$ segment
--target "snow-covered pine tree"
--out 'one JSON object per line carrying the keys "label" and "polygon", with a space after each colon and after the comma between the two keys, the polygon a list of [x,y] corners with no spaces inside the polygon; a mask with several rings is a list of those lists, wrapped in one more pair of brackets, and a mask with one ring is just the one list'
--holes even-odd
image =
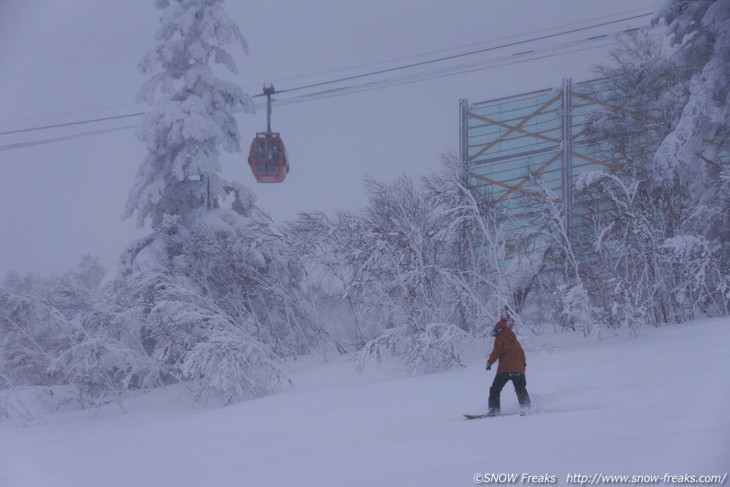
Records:
{"label": "snow-covered pine tree", "polygon": [[149,218],[155,233],[131,245],[121,258],[120,273],[110,287],[110,299],[119,313],[119,321],[136,326],[145,353],[159,366],[163,381],[182,381],[194,387],[199,400],[215,397],[230,402],[266,394],[277,388],[281,377],[275,359],[309,352],[318,335],[300,298],[301,268],[270,224],[271,220],[253,207],[253,194],[240,184],[226,182],[220,177],[219,150],[238,151],[240,143],[234,112],[253,112],[253,104],[237,85],[216,77],[210,64],[221,64],[235,74],[236,66],[224,46],[235,41],[247,49],[243,35],[221,7],[222,0],[156,0],[155,5],[163,11],[156,45],[140,64],[142,71],[153,75],[140,91],[139,100],[154,104],[140,127],[139,136],[149,149],[128,200],[125,217],[137,213],[137,223],[142,227]]}
{"label": "snow-covered pine tree", "polygon": [[676,127],[663,141],[655,157],[656,162],[671,177],[677,176],[689,187],[695,208],[702,210],[705,234],[719,236],[726,243],[730,238],[730,90],[727,83],[730,78],[730,0],[668,0],[655,21],[665,20],[674,50],[673,58],[679,64],[687,68],[688,75],[687,82],[689,96]]}
{"label": "snow-covered pine tree", "polygon": [[254,112],[254,104],[240,87],[215,75],[210,63],[220,64],[233,73],[238,73],[233,57],[223,46],[236,42],[246,51],[247,44],[240,30],[221,7],[222,0],[155,0],[155,4],[162,12],[156,45],[142,60],[139,66],[141,72],[152,75],[139,92],[137,100],[153,105],[139,127],[138,136],[146,145],[148,154],[139,167],[134,186],[129,196],[124,215],[127,219],[137,212],[137,223],[141,228],[149,217],[153,229],[159,229],[164,215],[176,215],[186,221],[193,217],[197,210],[217,208],[228,193],[233,193],[235,209],[240,212],[246,211],[245,200],[249,198],[242,186],[225,182],[220,176],[219,147],[231,152],[240,150],[240,138],[234,112]]}

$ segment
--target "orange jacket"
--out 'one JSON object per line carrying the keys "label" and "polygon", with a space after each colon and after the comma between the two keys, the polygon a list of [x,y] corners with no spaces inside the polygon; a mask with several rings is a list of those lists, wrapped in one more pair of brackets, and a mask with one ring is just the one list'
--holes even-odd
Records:
{"label": "orange jacket", "polygon": [[508,372],[525,374],[526,364],[526,358],[523,350],[514,333],[511,329],[507,328],[499,332],[494,342],[494,347],[488,359],[489,364],[499,361],[497,373]]}

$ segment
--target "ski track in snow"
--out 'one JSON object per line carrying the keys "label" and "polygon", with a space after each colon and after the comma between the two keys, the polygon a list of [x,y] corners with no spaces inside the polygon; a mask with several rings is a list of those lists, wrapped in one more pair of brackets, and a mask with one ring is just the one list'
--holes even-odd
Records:
{"label": "ski track in snow", "polygon": [[[558,348],[554,351],[528,352],[527,385],[537,414],[508,416],[474,421],[464,420],[462,413],[483,413],[493,373],[484,371],[485,355],[465,369],[427,376],[407,376],[393,364],[357,376],[348,360],[332,356],[329,362],[314,359],[289,362],[294,387],[276,395],[223,408],[191,406],[189,396],[179,386],[145,393],[126,402],[124,414],[113,404],[94,411],[76,411],[46,415],[43,423],[24,427],[11,419],[0,424],[0,487],[64,487],[335,486],[405,486],[438,487],[475,485],[475,473],[554,475],[558,484],[567,485],[567,474],[687,475],[725,474],[730,468],[730,417],[726,409],[730,395],[730,319],[716,319],[641,331],[640,337],[618,336],[595,342],[570,333],[538,338]],[[502,408],[505,413],[519,408],[510,383],[502,392]]]}

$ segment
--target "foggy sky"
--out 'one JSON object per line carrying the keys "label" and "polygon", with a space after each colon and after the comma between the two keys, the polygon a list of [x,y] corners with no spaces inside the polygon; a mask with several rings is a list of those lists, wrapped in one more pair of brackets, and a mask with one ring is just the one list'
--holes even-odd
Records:
{"label": "foggy sky", "polygon": [[[277,221],[292,218],[300,211],[358,210],[365,204],[363,178],[368,175],[380,181],[390,181],[403,173],[418,177],[438,168],[440,153],[458,148],[458,99],[479,101],[560,85],[564,76],[579,81],[593,78],[592,65],[608,59],[604,48],[375,91],[273,108],[273,129],[282,133],[292,163],[286,182],[276,185],[256,184],[245,161],[250,139],[265,126],[265,111],[237,117],[243,142],[241,153],[223,155],[224,178],[242,182],[256,193],[259,206]],[[240,71],[233,79],[251,95],[259,93],[262,84],[272,82],[280,90],[503,43],[656,9],[660,0],[509,0],[460,0],[456,2],[396,0],[360,2],[339,0],[242,2],[229,0],[223,5],[245,34],[250,48],[247,56],[231,45]],[[151,0],[106,1],[90,0],[0,0],[0,132],[72,121],[144,111],[145,106],[135,104],[135,95],[145,79],[136,66],[153,44],[159,15]],[[8,271],[58,273],[74,267],[84,253],[98,256],[111,269],[120,253],[131,240],[151,231],[135,228],[134,218],[122,222],[121,213],[145,148],[129,129],[0,152],[0,281]],[[0,146],[136,124],[138,119],[125,120],[0,136]],[[485,55],[493,57],[648,24],[648,17],[629,23]]]}

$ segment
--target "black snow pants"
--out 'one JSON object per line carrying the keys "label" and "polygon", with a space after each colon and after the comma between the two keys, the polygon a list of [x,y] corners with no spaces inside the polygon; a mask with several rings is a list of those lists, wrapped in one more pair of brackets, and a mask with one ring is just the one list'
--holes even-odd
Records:
{"label": "black snow pants", "polygon": [[526,378],[524,374],[508,372],[496,373],[492,386],[489,391],[488,408],[490,413],[496,413],[500,412],[500,395],[503,388],[508,381],[512,380],[519,403],[522,408],[528,408],[530,405],[530,399],[526,387]]}

